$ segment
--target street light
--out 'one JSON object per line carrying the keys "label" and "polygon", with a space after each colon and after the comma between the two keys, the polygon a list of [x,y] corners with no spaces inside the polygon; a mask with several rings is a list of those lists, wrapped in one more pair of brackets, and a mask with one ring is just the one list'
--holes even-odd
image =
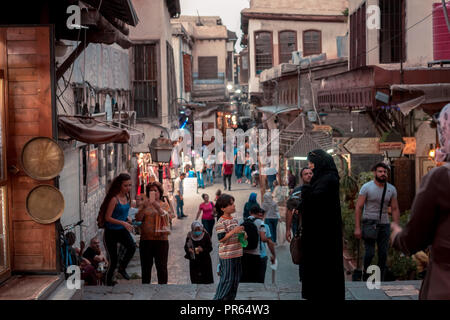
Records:
{"label": "street light", "polygon": [[162,130],[160,136],[161,137],[152,139],[151,144],[150,142],[149,148],[153,161],[158,163],[159,182],[162,184],[163,182],[163,174],[162,163],[169,163],[171,156],[172,150],[173,148],[171,140],[164,137]]}

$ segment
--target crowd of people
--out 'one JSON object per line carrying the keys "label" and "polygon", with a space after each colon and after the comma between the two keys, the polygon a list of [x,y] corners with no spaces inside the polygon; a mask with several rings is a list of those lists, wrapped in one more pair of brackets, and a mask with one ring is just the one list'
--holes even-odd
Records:
{"label": "crowd of people", "polygon": [[[253,282],[264,283],[268,261],[276,265],[277,225],[280,220],[280,205],[286,206],[286,239],[289,243],[295,235],[301,235],[301,261],[299,265],[299,279],[302,284],[302,297],[306,299],[345,299],[345,277],[343,263],[343,224],[342,220],[338,170],[331,155],[321,149],[310,151],[307,157],[308,166],[299,172],[299,184],[295,175],[289,171],[287,181],[289,195],[287,201],[283,190],[276,180],[277,172],[267,168],[263,168],[268,182],[260,204],[257,193],[251,193],[248,200],[242,208],[242,220],[237,219],[235,200],[233,196],[218,190],[213,201],[204,193],[195,218],[187,235],[184,246],[185,258],[189,260],[191,283],[207,284],[213,282],[213,268],[211,256],[214,230],[217,236],[219,261],[217,272],[220,277],[214,300],[234,300],[240,282]],[[446,193],[450,185],[450,104],[441,113],[438,124],[438,130],[441,147],[438,151],[438,160],[445,163],[425,176],[413,203],[410,220],[404,229],[399,226],[400,214],[396,188],[388,182],[389,166],[384,163],[376,163],[372,169],[375,178],[361,187],[355,208],[355,238],[363,241],[365,250],[363,280],[368,278],[367,270],[372,263],[377,248],[378,263],[381,273],[381,280],[385,280],[387,253],[390,246],[408,255],[429,252],[428,265],[423,272],[425,278],[420,294],[420,299],[450,299],[450,280],[448,268],[450,205]],[[101,206],[105,221],[104,241],[109,259],[103,255],[97,238],[92,238],[89,248],[82,254],[85,277],[98,280],[101,276],[99,270],[103,270],[105,285],[114,285],[113,277],[116,267],[124,279],[131,279],[125,270],[137,247],[132,235],[138,224],[140,237],[139,245],[142,273],[142,283],[151,283],[151,271],[154,262],[159,284],[166,284],[168,280],[167,267],[171,219],[188,217],[183,213],[183,179],[187,176],[184,172],[175,180],[173,194],[177,204],[175,212],[159,181],[147,184],[145,195],[137,196],[135,204],[131,205],[130,197],[131,177],[127,174],[120,174],[112,183]],[[219,172],[223,179],[225,192],[231,190],[231,177],[234,168],[238,182],[254,183],[257,168],[246,161],[238,165],[225,161],[221,164],[214,164],[210,157],[205,164],[199,156],[195,158],[195,168],[200,187],[204,187],[203,170],[207,171],[207,181],[212,182]],[[238,152],[234,156],[248,158],[248,154],[243,155]],[[119,242],[123,253],[117,252]]]}

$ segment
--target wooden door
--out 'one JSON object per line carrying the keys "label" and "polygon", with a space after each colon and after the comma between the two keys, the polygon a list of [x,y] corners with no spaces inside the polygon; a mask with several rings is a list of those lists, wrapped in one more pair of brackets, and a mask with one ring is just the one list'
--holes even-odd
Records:
{"label": "wooden door", "polygon": [[[20,157],[23,146],[32,138],[38,136],[53,137],[52,96],[53,98],[52,81],[51,31],[49,26],[38,27],[14,27],[0,28],[0,41],[3,50],[0,54],[0,69],[5,71],[6,112],[8,125],[7,129],[6,150],[8,173],[7,181],[8,189],[8,208],[10,228],[10,250],[12,271],[56,271],[56,233],[54,224],[43,225],[32,220],[26,209],[26,198],[31,189],[37,185],[44,183],[54,185],[53,181],[37,181],[27,176],[21,167]],[[19,169],[18,173],[13,173],[15,168]]]}

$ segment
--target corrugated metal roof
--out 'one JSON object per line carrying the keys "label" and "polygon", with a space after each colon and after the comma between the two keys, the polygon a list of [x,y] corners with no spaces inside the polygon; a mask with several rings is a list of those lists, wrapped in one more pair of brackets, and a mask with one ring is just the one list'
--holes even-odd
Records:
{"label": "corrugated metal roof", "polygon": [[111,0],[107,1],[95,0],[81,0],[95,8],[100,8],[99,11],[105,16],[119,19],[127,24],[132,26],[136,26],[139,20],[136,13],[131,0]]}

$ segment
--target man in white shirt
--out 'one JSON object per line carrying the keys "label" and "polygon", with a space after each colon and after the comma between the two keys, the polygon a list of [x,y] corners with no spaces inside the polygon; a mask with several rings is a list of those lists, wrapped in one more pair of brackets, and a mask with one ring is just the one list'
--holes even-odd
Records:
{"label": "man in white shirt", "polygon": [[183,179],[184,179],[186,175],[185,173],[181,173],[179,177],[175,179],[174,184],[174,194],[176,199],[177,205],[177,215],[178,219],[183,219],[181,218],[186,217],[188,216],[183,213],[183,204],[184,206],[183,197]]}
{"label": "man in white shirt", "polygon": [[195,161],[195,171],[196,171],[198,187],[200,188],[200,187],[204,189],[205,188],[204,184],[203,175],[204,161],[200,154],[196,154]]}

